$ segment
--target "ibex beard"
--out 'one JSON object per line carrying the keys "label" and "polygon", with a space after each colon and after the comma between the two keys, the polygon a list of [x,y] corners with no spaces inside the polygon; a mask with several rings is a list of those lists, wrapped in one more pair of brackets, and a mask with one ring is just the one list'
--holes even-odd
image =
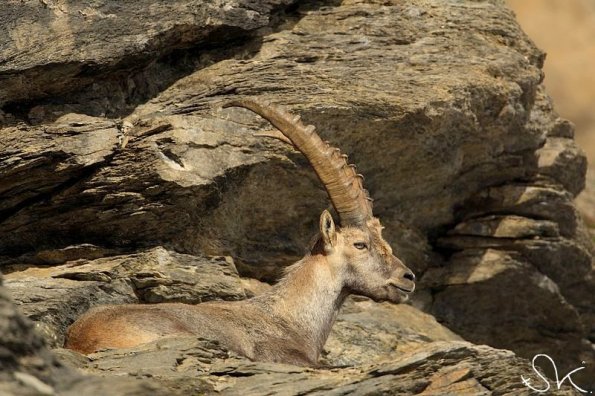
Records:
{"label": "ibex beard", "polygon": [[244,301],[228,302],[210,302],[194,305],[175,303],[148,305],[135,304],[97,307],[90,310],[77,320],[68,330],[66,347],[87,354],[103,349],[131,347],[166,337],[179,336],[197,336],[218,341],[223,347],[254,360],[315,366],[341,306],[349,294],[366,296],[376,301],[405,302],[415,287],[415,275],[393,253],[392,249],[382,236],[382,227],[379,220],[373,216],[371,200],[363,185],[363,178],[339,151],[320,138],[313,127],[302,124],[300,118],[268,103],[253,99],[244,99],[228,103],[222,107],[245,107],[266,119],[280,131],[266,134],[293,145],[306,156],[326,189],[341,222],[337,226],[330,213],[326,210],[320,215],[319,234],[310,250],[305,257],[287,269],[285,275],[270,291]]}

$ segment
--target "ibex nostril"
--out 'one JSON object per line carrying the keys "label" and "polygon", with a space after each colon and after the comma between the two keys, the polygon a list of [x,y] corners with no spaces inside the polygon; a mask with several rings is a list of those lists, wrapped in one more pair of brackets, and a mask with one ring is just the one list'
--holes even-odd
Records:
{"label": "ibex nostril", "polygon": [[406,272],[404,275],[404,278],[411,281],[415,281],[415,277],[414,273],[410,272]]}

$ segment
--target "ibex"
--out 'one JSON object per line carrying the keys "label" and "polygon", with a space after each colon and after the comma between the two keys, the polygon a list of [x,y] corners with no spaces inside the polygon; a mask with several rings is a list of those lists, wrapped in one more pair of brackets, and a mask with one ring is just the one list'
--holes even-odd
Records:
{"label": "ibex", "polygon": [[68,330],[66,347],[87,354],[106,348],[126,348],[170,336],[192,335],[217,340],[223,347],[254,360],[315,366],[340,308],[348,294],[362,295],[377,301],[404,302],[414,290],[415,275],[394,254],[390,246],[381,235],[382,227],[379,220],[373,216],[371,200],[362,183],[363,178],[337,149],[322,141],[312,126],[304,126],[300,118],[268,103],[252,99],[231,101],[222,107],[238,106],[251,110],[270,122],[278,130],[268,134],[293,145],[308,159],[326,189],[340,220],[340,227],[336,226],[331,214],[326,210],[320,215],[319,234],[306,256],[288,268],[283,278],[267,292],[247,300],[232,302],[209,302],[193,305],[178,303],[166,303],[154,305],[126,305],[97,307],[89,311],[76,321]]}

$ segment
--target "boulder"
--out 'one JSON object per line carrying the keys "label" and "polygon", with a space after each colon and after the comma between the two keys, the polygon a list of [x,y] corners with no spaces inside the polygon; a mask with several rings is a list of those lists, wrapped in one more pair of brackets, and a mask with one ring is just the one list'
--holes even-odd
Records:
{"label": "boulder", "polygon": [[[272,101],[299,115],[358,164],[395,252],[419,275],[419,288],[412,307],[377,306],[369,301],[350,301],[337,324],[324,359],[329,364],[353,364],[362,392],[447,393],[526,389],[503,373],[497,389],[476,372],[498,356],[526,368],[528,362],[505,352],[457,342],[461,339],[506,349],[530,360],[537,353],[550,353],[565,374],[584,361],[587,368],[575,376],[577,384],[595,389],[595,311],[593,242],[572,200],[584,187],[586,160],[573,141],[573,125],[557,115],[542,83],[544,55],[521,30],[512,13],[499,0],[454,2],[444,0],[249,1],[140,1],[126,6],[114,1],[9,1],[1,13],[0,57],[0,269],[7,273],[7,286],[22,311],[36,321],[43,337],[52,348],[61,345],[66,327],[89,306],[106,303],[180,301],[194,303],[216,298],[235,300],[259,292],[240,277],[276,282],[283,268],[302,256],[316,230],[319,213],[328,206],[327,196],[305,159],[288,145],[253,135],[271,128],[265,121],[243,109],[221,109],[226,100],[250,96]],[[262,371],[284,377],[278,390],[309,388],[328,373],[258,364],[235,369],[222,360],[221,372],[232,382],[263,381]],[[413,377],[406,380],[388,366],[413,353],[417,362],[403,366]],[[195,392],[229,389],[209,383],[210,374],[189,384]],[[434,366],[432,355],[465,360],[472,366]],[[334,378],[319,388],[355,391],[354,385]],[[178,380],[153,373],[166,388]],[[336,368],[337,377],[347,378],[351,372]],[[82,360],[66,353],[60,355],[72,363]],[[184,346],[173,343],[172,356]],[[362,334],[376,334],[367,342]]]}

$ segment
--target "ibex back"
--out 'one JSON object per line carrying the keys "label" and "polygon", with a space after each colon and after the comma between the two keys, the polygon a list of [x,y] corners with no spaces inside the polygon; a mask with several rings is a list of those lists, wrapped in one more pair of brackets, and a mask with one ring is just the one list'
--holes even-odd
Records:
{"label": "ibex back", "polygon": [[322,141],[313,127],[302,124],[300,118],[270,104],[252,99],[229,102],[224,107],[238,106],[249,109],[266,119],[279,130],[268,134],[293,145],[307,157],[326,189],[340,220],[340,227],[336,226],[331,214],[326,210],[320,215],[319,234],[314,245],[305,257],[287,269],[284,278],[268,292],[241,302],[211,302],[194,305],[181,304],[135,305],[104,306],[92,309],[81,317],[69,329],[65,347],[85,353],[90,353],[101,349],[130,347],[168,336],[193,335],[218,340],[222,346],[254,360],[279,362],[315,366],[341,306],[349,294],[363,295],[377,301],[404,302],[413,291],[415,276],[393,253],[391,248],[381,235],[382,227],[378,219],[373,217],[371,201],[354,166],[349,165],[339,150]]}

